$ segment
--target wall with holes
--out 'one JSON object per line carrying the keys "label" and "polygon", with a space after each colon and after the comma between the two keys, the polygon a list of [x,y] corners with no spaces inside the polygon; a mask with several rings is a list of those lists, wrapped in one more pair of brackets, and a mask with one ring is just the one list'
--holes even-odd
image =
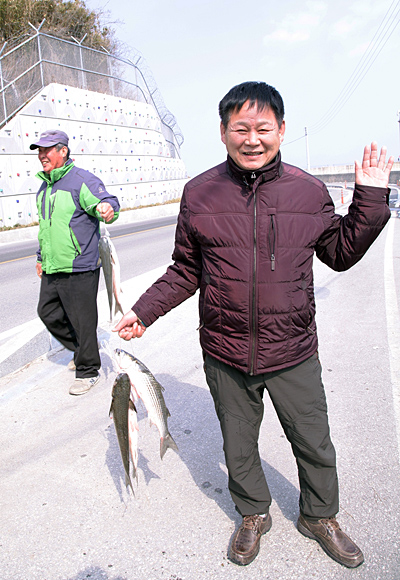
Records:
{"label": "wall with holes", "polygon": [[7,124],[0,131],[0,227],[27,224],[37,220],[35,197],[41,182],[35,175],[41,168],[36,151],[30,151],[29,146],[40,137],[40,133],[48,129],[59,128],[68,134],[71,153],[76,165],[90,171],[102,179],[108,191],[118,197],[122,208],[129,208],[163,202],[180,197],[187,178],[185,166],[179,155],[178,145],[167,142],[162,133],[161,121],[154,107],[145,103],[51,83],[44,89]]}

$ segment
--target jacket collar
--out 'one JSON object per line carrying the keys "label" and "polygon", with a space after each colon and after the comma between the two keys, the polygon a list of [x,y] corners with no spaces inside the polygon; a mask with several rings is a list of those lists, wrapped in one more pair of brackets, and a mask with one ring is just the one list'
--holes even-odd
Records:
{"label": "jacket collar", "polygon": [[38,172],[36,176],[49,184],[53,184],[60,179],[74,167],[74,163],[72,159],[68,159],[62,167],[53,169],[49,174],[42,171]]}
{"label": "jacket collar", "polygon": [[230,175],[241,183],[243,183],[248,187],[252,187],[257,180],[258,185],[263,182],[272,181],[281,176],[283,171],[281,160],[281,154],[279,150],[277,155],[271,163],[255,171],[251,171],[242,169],[234,162],[232,158],[228,155],[227,160],[227,170]]}

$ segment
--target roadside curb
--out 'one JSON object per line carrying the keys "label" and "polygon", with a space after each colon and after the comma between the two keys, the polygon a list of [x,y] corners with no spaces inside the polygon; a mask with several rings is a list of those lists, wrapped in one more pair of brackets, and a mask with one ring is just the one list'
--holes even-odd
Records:
{"label": "roadside curb", "polygon": [[[114,226],[130,223],[140,222],[166,216],[178,215],[180,204],[180,202],[131,210],[121,212],[118,218],[114,224],[107,225],[107,229],[111,232]],[[32,226],[30,227],[24,227],[0,232],[0,245],[10,243],[35,239],[37,239],[38,235],[39,226]]]}

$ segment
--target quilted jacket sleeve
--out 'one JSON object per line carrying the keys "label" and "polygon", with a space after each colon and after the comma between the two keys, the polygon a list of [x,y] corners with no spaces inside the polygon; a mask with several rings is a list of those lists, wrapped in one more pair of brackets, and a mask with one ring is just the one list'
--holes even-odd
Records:
{"label": "quilted jacket sleeve", "polygon": [[336,271],[343,271],[348,269],[360,260],[378,236],[383,229],[390,217],[390,211],[388,205],[388,189],[368,186],[362,186],[356,185],[352,202],[347,215],[343,216],[334,213],[334,204],[327,191],[323,200],[321,215],[324,226],[324,231],[316,244],[316,254],[320,260]]}
{"label": "quilted jacket sleeve", "polygon": [[201,252],[190,225],[190,214],[186,201],[184,192],[182,199],[175,237],[175,246],[172,258],[174,262],[167,270],[165,274],[154,283],[139,299],[131,308],[146,326],[150,325],[161,316],[165,314],[194,294],[199,287],[201,276]]}

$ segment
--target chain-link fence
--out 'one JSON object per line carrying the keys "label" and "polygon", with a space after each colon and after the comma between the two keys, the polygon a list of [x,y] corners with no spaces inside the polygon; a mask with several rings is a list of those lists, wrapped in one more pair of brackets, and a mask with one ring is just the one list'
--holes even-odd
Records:
{"label": "chain-link fence", "polygon": [[138,56],[134,62],[83,46],[77,43],[63,40],[37,31],[37,33],[11,50],[6,51],[7,42],[0,51],[0,128],[10,119],[31,99],[43,88],[52,82],[152,104],[160,117],[163,135],[169,144],[174,157],[180,157],[179,149],[183,141],[183,136],[175,118],[166,107],[159,91],[142,57]]}

